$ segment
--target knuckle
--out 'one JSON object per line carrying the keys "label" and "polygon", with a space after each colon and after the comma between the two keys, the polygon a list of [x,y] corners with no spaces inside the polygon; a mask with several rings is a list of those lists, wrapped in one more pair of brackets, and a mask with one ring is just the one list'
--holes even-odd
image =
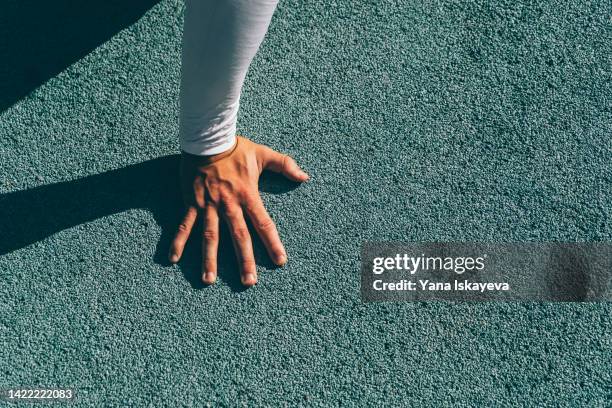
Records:
{"label": "knuckle", "polygon": [[200,210],[202,210],[204,209],[206,204],[205,199],[203,195],[198,195],[197,197],[196,195],[194,206]]}
{"label": "knuckle", "polygon": [[283,169],[286,170],[290,169],[291,168],[296,165],[296,163],[294,159],[290,156],[288,155],[284,155],[283,162]]}
{"label": "knuckle", "polygon": [[255,208],[257,204],[257,202],[259,198],[259,193],[255,191],[252,190],[252,188],[245,187],[242,192],[241,195],[241,199],[245,204],[247,209],[251,210]]}
{"label": "knuckle", "polygon": [[236,202],[237,198],[237,194],[238,186],[234,183],[227,183],[218,189],[218,195],[219,199],[222,203],[229,204]]}
{"label": "knuckle", "polygon": [[240,210],[238,206],[230,205],[226,206],[225,207],[225,213],[228,218],[234,218],[240,215]]}
{"label": "knuckle", "polygon": [[235,227],[232,229],[232,233],[235,239],[239,241],[246,240],[250,238],[249,232],[247,228],[242,226],[240,227]]}
{"label": "knuckle", "polygon": [[219,237],[219,235],[217,231],[216,230],[212,230],[208,229],[203,232],[203,237],[208,241],[213,241],[218,239]]}
{"label": "knuckle", "polygon": [[275,229],[275,225],[271,218],[266,218],[258,222],[257,226],[260,231],[262,231],[266,232],[271,231]]}
{"label": "knuckle", "polygon": [[207,190],[217,191],[219,188],[219,182],[217,179],[213,178],[206,178],[205,181],[205,185]]}
{"label": "knuckle", "polygon": [[250,236],[249,232],[247,228],[240,226],[242,227],[237,227],[233,228],[232,233],[235,239],[241,241],[246,240],[250,238]]}
{"label": "knuckle", "polygon": [[247,214],[248,214],[253,218],[259,218],[261,217],[260,212],[260,207],[253,201],[246,200],[245,205],[244,203],[244,208]]}
{"label": "knuckle", "polygon": [[287,165],[287,163],[289,156],[285,154],[282,155],[281,167],[281,171],[284,171],[286,169]]}
{"label": "knuckle", "polygon": [[183,222],[178,225],[178,231],[181,232],[188,232],[189,230],[189,226],[185,223]]}

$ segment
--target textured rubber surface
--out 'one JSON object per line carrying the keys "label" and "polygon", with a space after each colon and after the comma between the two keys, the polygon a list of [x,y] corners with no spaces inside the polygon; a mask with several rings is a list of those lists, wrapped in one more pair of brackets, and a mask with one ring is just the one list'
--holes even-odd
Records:
{"label": "textured rubber surface", "polygon": [[[278,226],[290,257],[287,267],[273,270],[258,244],[260,283],[251,290],[241,291],[230,247],[225,241],[220,283],[205,289],[198,282],[198,243],[193,244],[179,267],[162,262],[178,206],[176,189],[177,111],[182,2],[164,1],[155,5],[141,1],[125,13],[99,5],[112,28],[101,25],[74,24],[74,17],[97,22],[87,10],[73,11],[69,20],[41,26],[41,30],[9,38],[20,43],[3,48],[18,54],[2,55],[2,111],[0,115],[0,386],[74,386],[84,406],[308,405],[462,405],[609,406],[611,395],[611,306],[604,304],[363,304],[359,297],[359,247],[364,240],[439,241],[608,241],[612,236],[611,164],[612,142],[609,3],[604,1],[322,1],[281,0],[267,37],[252,66],[243,94],[239,130],[247,137],[293,155],[313,179],[300,187],[271,176],[262,180],[263,198]],[[11,33],[32,10],[7,2],[13,13],[2,27]],[[39,74],[13,81],[11,74],[27,67]]]}

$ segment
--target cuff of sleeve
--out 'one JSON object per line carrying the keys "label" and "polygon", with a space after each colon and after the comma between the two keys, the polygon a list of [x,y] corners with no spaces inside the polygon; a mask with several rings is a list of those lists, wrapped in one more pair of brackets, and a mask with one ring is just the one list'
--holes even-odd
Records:
{"label": "cuff of sleeve", "polygon": [[229,156],[236,150],[240,141],[240,137],[234,137],[235,142],[230,148],[230,149],[220,153],[212,155],[194,155],[190,153],[183,150],[183,156],[190,160],[195,162],[200,166],[205,166],[211,164]]}
{"label": "cuff of sleeve", "polygon": [[236,144],[237,139],[235,133],[234,133],[221,143],[211,147],[205,145],[193,143],[186,143],[181,140],[181,150],[192,155],[199,156],[210,156],[220,154],[228,151],[232,149]]}

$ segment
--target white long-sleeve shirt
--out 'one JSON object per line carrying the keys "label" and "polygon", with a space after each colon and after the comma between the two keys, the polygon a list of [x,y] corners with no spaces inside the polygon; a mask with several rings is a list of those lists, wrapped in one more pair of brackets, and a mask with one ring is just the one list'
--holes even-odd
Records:
{"label": "white long-sleeve shirt", "polygon": [[182,151],[196,155],[213,155],[229,150],[235,143],[237,117],[243,83],[250,64],[263,40],[276,7],[278,0],[187,0],[184,26],[180,99],[180,139]]}

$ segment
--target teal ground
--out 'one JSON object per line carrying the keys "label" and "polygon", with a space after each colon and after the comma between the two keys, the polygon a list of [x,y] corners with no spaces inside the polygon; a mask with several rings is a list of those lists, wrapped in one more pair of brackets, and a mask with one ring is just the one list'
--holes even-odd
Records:
{"label": "teal ground", "polygon": [[270,176],[262,182],[264,201],[277,224],[291,259],[286,267],[273,270],[258,245],[261,281],[254,289],[240,290],[229,247],[225,244],[220,283],[205,289],[197,281],[197,243],[179,266],[164,265],[162,257],[176,210],[177,107],[183,4],[168,0],[158,4],[136,1],[133,11],[109,10],[109,17],[69,8],[70,21],[56,23],[63,10],[38,11],[43,30],[24,34],[17,31],[35,10],[11,1],[2,27],[16,44],[2,44],[1,88],[0,135],[0,386],[76,386],[79,402],[89,406],[315,405],[322,406],[383,405],[457,405],[610,406],[612,379],[611,307],[606,304],[363,304],[359,295],[359,247],[364,240],[413,241],[609,241],[612,236],[612,141],[610,23],[611,5],[604,1],[316,1],[282,0],[245,85],[238,130],[249,137],[292,155],[312,176],[312,181],[299,187]]}

